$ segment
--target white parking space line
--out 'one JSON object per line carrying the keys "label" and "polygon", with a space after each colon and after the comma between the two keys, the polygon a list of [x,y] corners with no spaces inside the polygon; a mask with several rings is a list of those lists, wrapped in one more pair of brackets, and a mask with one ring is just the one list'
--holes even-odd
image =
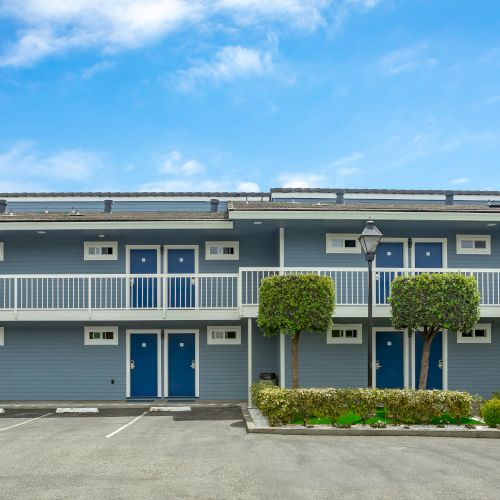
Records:
{"label": "white parking space line", "polygon": [[50,413],[45,414],[38,417],[27,420],[14,425],[13,425],[3,428],[0,429],[0,432],[17,427],[21,426],[28,423],[32,422],[45,417],[52,414],[54,412],[50,412]]}
{"label": "white parking space line", "polygon": [[104,437],[109,438],[110,438],[117,434],[128,427],[133,424],[148,413],[148,411],[144,411],[142,414],[133,419],[133,420],[122,426],[106,436]]}

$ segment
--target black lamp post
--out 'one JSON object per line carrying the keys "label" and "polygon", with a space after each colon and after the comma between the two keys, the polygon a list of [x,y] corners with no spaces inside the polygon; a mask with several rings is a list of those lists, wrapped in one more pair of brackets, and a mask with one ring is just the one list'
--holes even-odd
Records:
{"label": "black lamp post", "polygon": [[382,234],[371,219],[369,220],[359,238],[360,243],[368,263],[368,333],[368,387],[372,387],[372,341],[373,319],[372,313],[373,305],[373,300],[372,283],[373,279],[372,272],[372,264],[375,257],[376,251],[382,237]]}

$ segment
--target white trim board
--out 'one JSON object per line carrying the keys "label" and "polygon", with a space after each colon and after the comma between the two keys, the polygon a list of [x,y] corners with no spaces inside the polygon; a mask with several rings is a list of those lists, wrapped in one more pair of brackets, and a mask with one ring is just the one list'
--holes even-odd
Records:
{"label": "white trim board", "polygon": [[161,373],[162,369],[161,356],[161,329],[126,329],[126,354],[125,358],[126,364],[126,397],[131,398],[131,382],[130,357],[131,351],[130,344],[131,334],[157,334],[157,397],[161,397],[162,390],[161,386],[162,378]]}
{"label": "white trim board", "polygon": [[17,216],[13,215],[8,222],[0,218],[0,223],[5,222],[2,226],[2,231],[16,230],[20,231],[33,230],[96,230],[100,229],[105,230],[143,230],[156,229],[160,230],[171,229],[198,229],[203,230],[224,229],[233,230],[233,222],[224,220],[188,221],[122,221],[66,222],[49,222],[45,221],[33,222],[14,222],[12,221]]}
{"label": "white trim board", "polygon": [[193,274],[199,274],[199,245],[174,245],[165,244],[163,247],[163,264],[164,274],[168,274],[168,249],[194,249],[194,254],[195,270]]}
{"label": "white trim board", "polygon": [[411,255],[411,267],[415,269],[415,243],[442,243],[442,259],[441,268],[448,268],[448,249],[447,238],[422,238],[412,238]]}
{"label": "white trim board", "polygon": [[360,211],[338,210],[327,211],[325,210],[302,210],[298,211],[292,210],[244,210],[240,211],[236,210],[229,210],[229,219],[232,220],[347,220],[360,220],[365,221],[371,219],[378,221],[385,220],[395,220],[408,222],[421,220],[426,221],[469,221],[476,222],[480,221],[491,222],[500,222],[500,212],[489,213],[485,212],[444,212],[440,211],[428,212],[413,212],[383,211],[375,209],[371,211]]}
{"label": "white trim board", "polygon": [[[403,267],[406,268],[408,267],[409,258],[408,245],[408,238],[386,237],[382,237],[380,243],[403,243]],[[374,268],[376,268],[376,257],[375,255],[374,264]],[[378,269],[382,269],[384,268],[380,268]]]}
{"label": "white trim board", "polygon": [[408,388],[410,383],[409,362],[409,348],[408,333],[406,330],[396,329],[392,327],[374,327],[372,331],[372,387],[376,388],[377,371],[376,366],[377,357],[376,348],[377,345],[376,340],[377,340],[376,335],[379,332],[400,332],[403,336],[403,384],[404,388]]}
{"label": "white trim board", "polygon": [[164,397],[168,398],[169,378],[168,374],[169,370],[168,361],[168,342],[169,334],[195,334],[195,398],[199,397],[200,376],[199,347],[199,329],[164,329],[164,367],[163,365],[164,373],[163,379],[164,383],[163,391]]}

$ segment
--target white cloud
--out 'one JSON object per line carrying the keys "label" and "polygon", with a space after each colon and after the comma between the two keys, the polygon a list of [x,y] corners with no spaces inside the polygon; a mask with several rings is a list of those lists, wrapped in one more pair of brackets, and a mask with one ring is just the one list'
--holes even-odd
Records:
{"label": "white cloud", "polygon": [[260,192],[260,186],[257,184],[253,182],[241,182],[236,185],[236,191],[243,192]]}
{"label": "white cloud", "polygon": [[469,183],[471,180],[470,178],[466,177],[459,177],[461,178],[456,178],[450,181],[449,184],[454,185],[461,185]]}
{"label": "white cloud", "polygon": [[346,177],[355,175],[360,173],[363,171],[359,168],[355,167],[341,167],[336,170],[337,175],[339,176]]}
{"label": "white cloud", "polygon": [[316,174],[296,173],[284,173],[279,176],[279,183],[280,187],[289,188],[311,188],[318,187],[324,183],[325,179],[323,175]]}
{"label": "white cloud", "polygon": [[198,160],[185,158],[183,154],[177,150],[172,150],[163,158],[158,169],[159,174],[166,177],[157,180],[144,183],[139,186],[140,191],[192,192],[205,191],[243,191],[254,192],[261,191],[257,183],[245,181],[234,181],[226,178],[220,179],[209,175],[207,167]]}
{"label": "white cloud", "polygon": [[396,50],[386,54],[379,59],[379,65],[383,72],[392,75],[397,75],[401,73],[412,71],[424,67],[431,67],[436,65],[437,61],[435,58],[427,56],[426,52],[427,48],[427,43],[420,43],[414,45]]}
{"label": "white cloud", "polygon": [[104,72],[110,70],[115,66],[114,62],[105,60],[92,65],[82,71],[82,79],[86,80],[93,78],[96,74]]}
{"label": "white cloud", "polygon": [[45,185],[46,181],[52,182],[65,181],[75,181],[79,182],[89,180],[97,169],[103,163],[96,153],[80,149],[65,150],[49,155],[42,155],[35,150],[34,144],[27,142],[18,142],[5,152],[0,153],[0,174],[7,176],[12,183],[24,182],[28,179],[35,184]]}
{"label": "white cloud", "polygon": [[186,175],[190,176],[199,174],[205,171],[206,167],[200,162],[193,159],[185,160],[180,152],[174,150],[169,153],[163,161],[159,169],[159,173],[165,173],[180,176]]}
{"label": "white cloud", "polygon": [[271,73],[273,67],[272,56],[270,52],[239,46],[226,46],[219,51],[211,61],[206,62],[202,62],[185,70],[178,71],[174,76],[174,83],[177,89],[186,92],[205,82],[211,82],[216,83],[234,80],[238,78],[253,76],[260,76]]}
{"label": "white cloud", "polygon": [[168,36],[180,29],[195,29],[223,16],[219,24],[237,29],[240,25],[281,23],[287,27],[312,30],[327,24],[329,19],[346,18],[348,13],[369,11],[378,4],[378,0],[114,0],[110,1],[96,0],[1,0],[0,5],[0,16],[15,21],[16,35],[6,46],[0,58],[0,66],[24,67],[32,65],[47,57],[64,53],[73,49],[96,49],[102,52],[115,52],[144,46]]}

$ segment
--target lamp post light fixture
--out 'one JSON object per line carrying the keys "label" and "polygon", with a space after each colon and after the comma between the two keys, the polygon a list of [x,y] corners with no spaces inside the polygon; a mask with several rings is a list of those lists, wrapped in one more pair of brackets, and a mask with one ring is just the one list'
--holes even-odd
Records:
{"label": "lamp post light fixture", "polygon": [[374,221],[368,220],[364,229],[358,238],[368,264],[368,340],[368,387],[372,387],[373,383],[372,370],[372,351],[373,347],[372,342],[373,320],[373,293],[372,289],[373,285],[372,264],[375,257],[376,251],[382,237],[383,236],[379,229],[375,226]]}

